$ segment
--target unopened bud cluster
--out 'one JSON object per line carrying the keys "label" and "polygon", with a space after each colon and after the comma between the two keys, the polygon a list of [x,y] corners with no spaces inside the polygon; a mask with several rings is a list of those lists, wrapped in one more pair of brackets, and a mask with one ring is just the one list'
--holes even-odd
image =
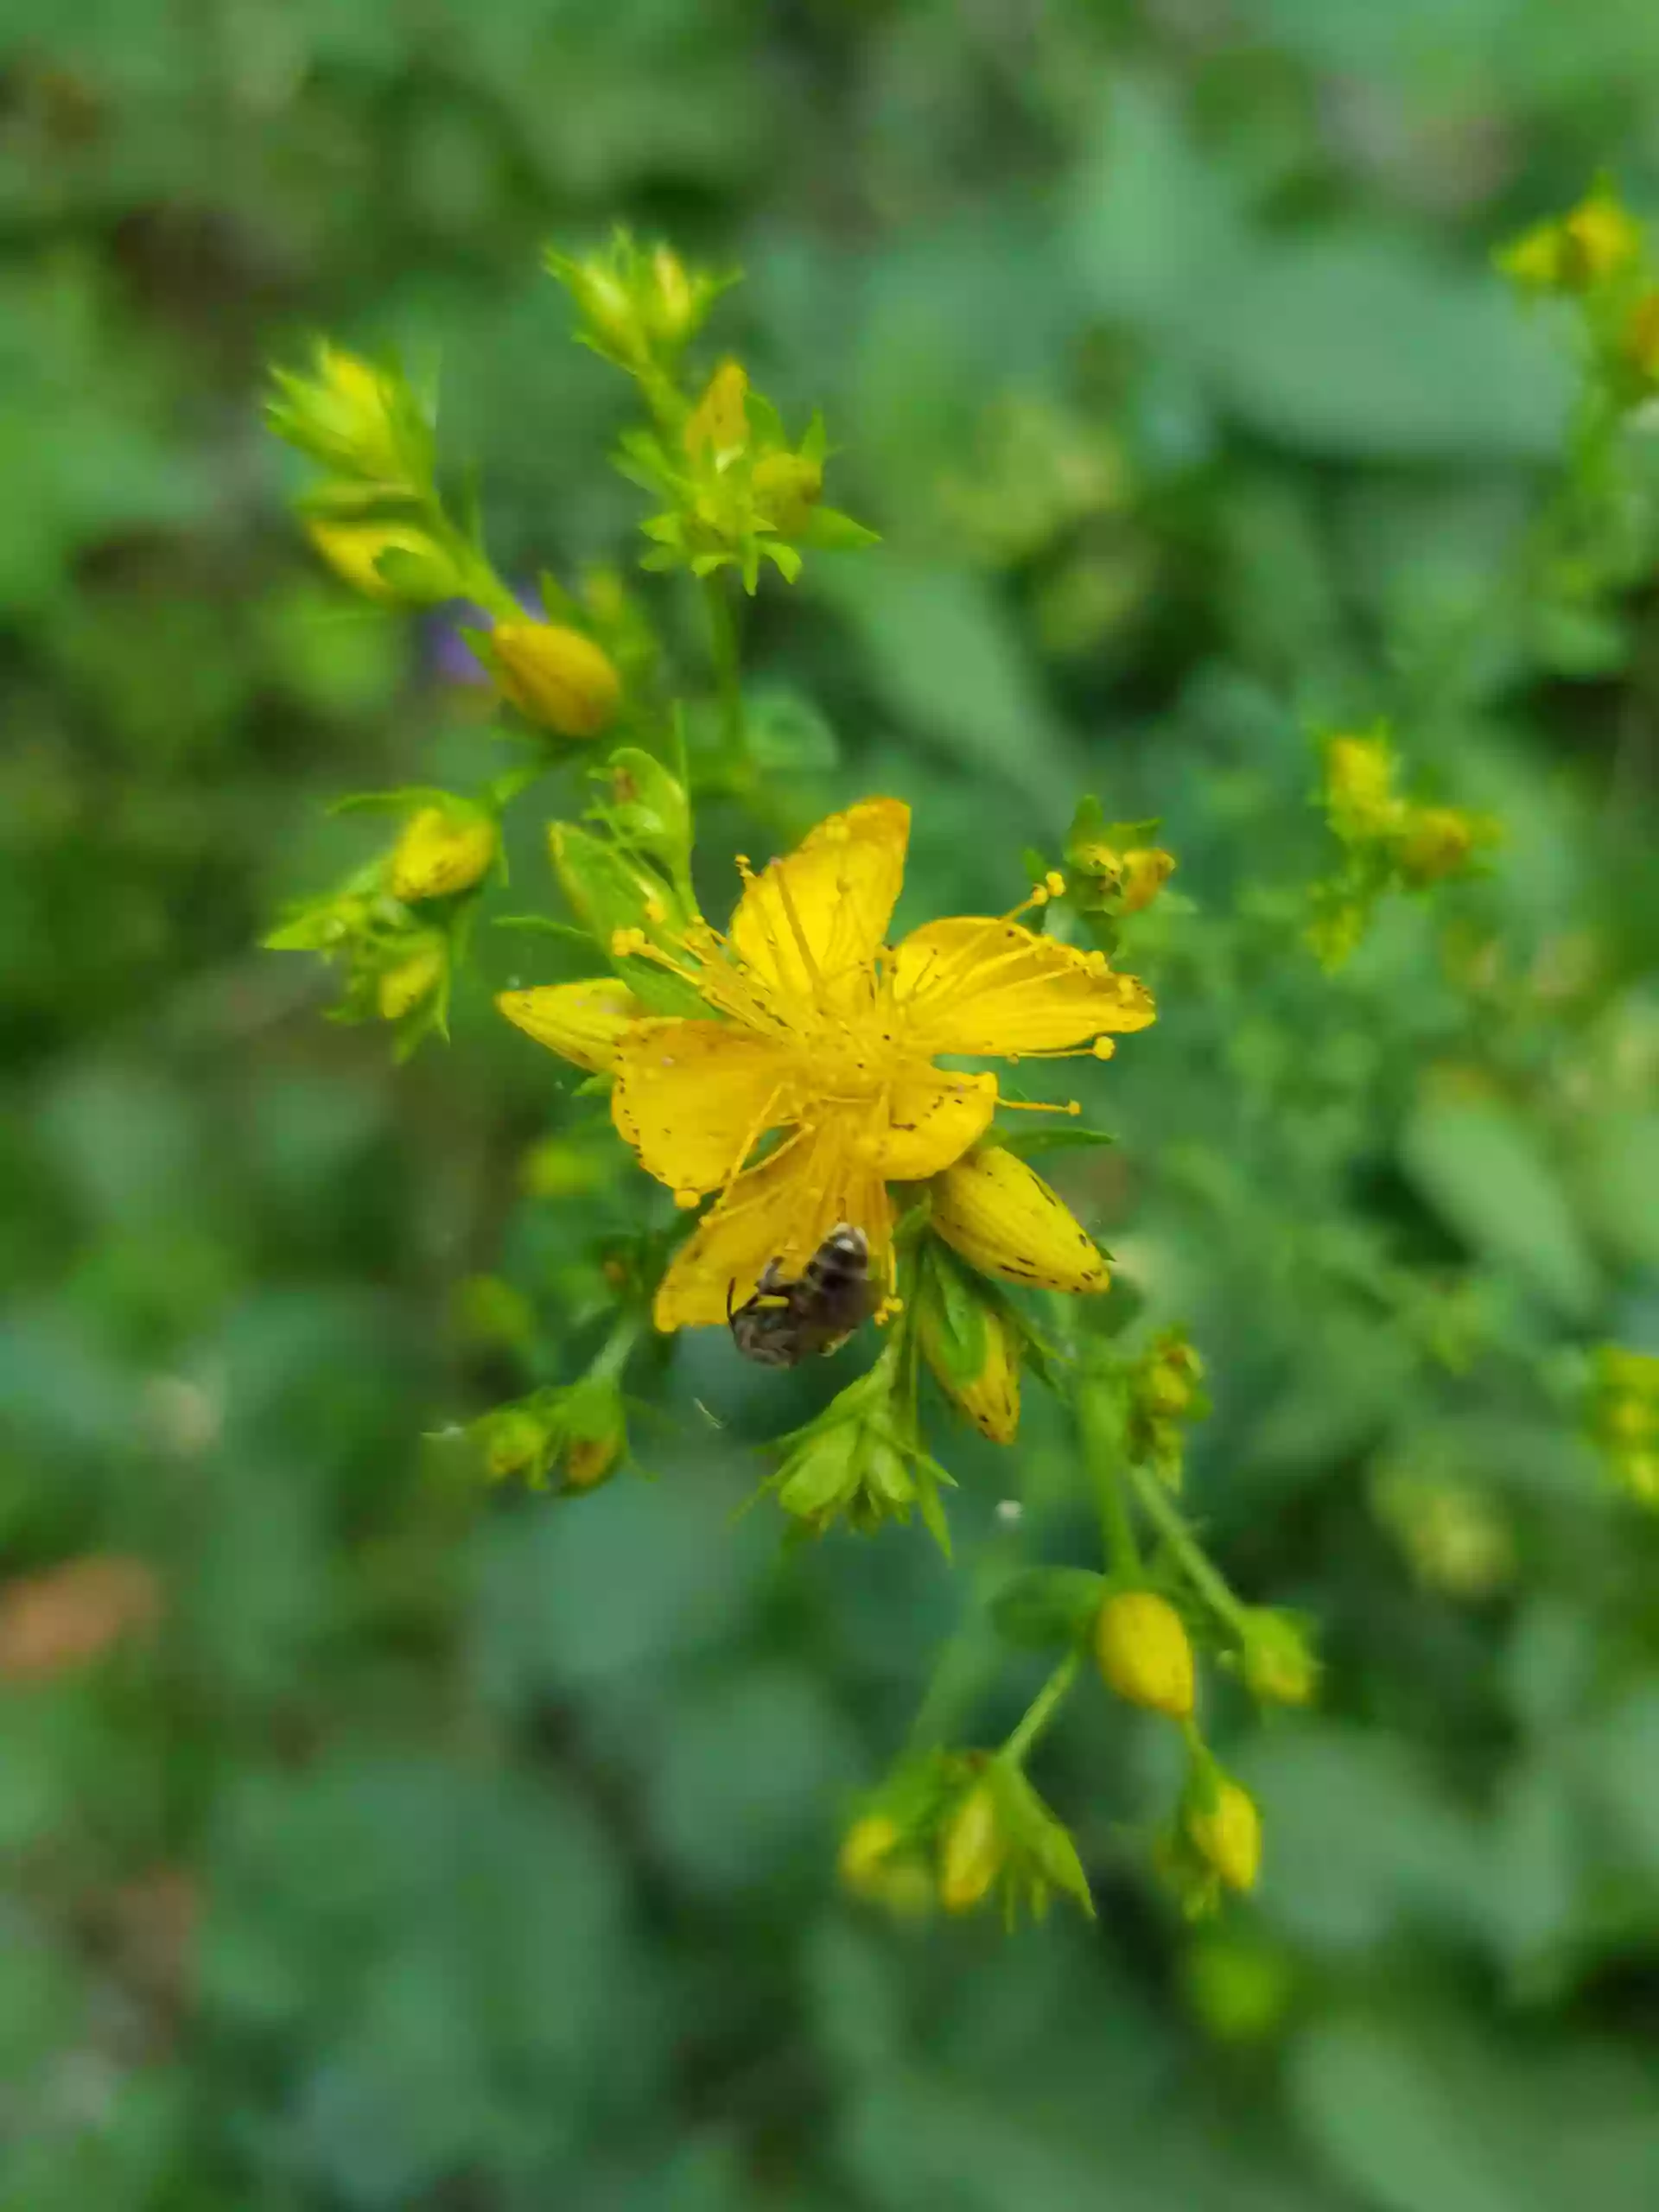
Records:
{"label": "unopened bud cluster", "polygon": [[1645,230],[1605,181],[1564,215],[1538,224],[1498,251],[1497,265],[1524,293],[1557,296],[1571,302],[1582,324],[1602,388],[1620,407],[1633,407],[1659,393],[1659,283]]}
{"label": "unopened bud cluster", "polygon": [[1627,1496],[1647,1509],[1659,1510],[1659,1357],[1606,1344],[1593,1355],[1587,1411],[1590,1432],[1614,1483]]}
{"label": "unopened bud cluster", "polygon": [[1307,940],[1324,966],[1333,969],[1344,963],[1359,943],[1377,902],[1391,891],[1424,892],[1445,881],[1477,873],[1484,855],[1501,837],[1500,825],[1491,817],[1444,804],[1419,803],[1397,791],[1398,760],[1389,730],[1380,726],[1368,732],[1334,732],[1324,740],[1320,803],[1329,826],[1343,849],[1339,867],[1314,887]]}

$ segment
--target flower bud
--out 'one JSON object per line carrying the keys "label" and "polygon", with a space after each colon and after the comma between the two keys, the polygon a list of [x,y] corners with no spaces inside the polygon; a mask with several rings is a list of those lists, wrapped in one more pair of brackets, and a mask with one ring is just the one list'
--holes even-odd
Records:
{"label": "flower bud", "polygon": [[1055,1192],[1015,1154],[996,1145],[974,1148],[932,1181],[931,1224],[940,1236],[975,1268],[1007,1280],[1080,1294],[1104,1293],[1109,1283],[1102,1255]]}
{"label": "flower bud", "polygon": [[499,845],[496,820],[479,810],[434,804],[420,809],[407,823],[392,853],[390,881],[394,895],[408,903],[455,894],[478,883],[493,863]]}
{"label": "flower bud", "polygon": [[1262,1842],[1260,1815],[1255,1802],[1245,1789],[1229,1777],[1214,1776],[1209,1790],[1193,1790],[1184,1809],[1185,1830],[1192,1845],[1227,1887],[1241,1893],[1254,1888],[1260,1869]]}
{"label": "flower bud", "polygon": [[317,348],[313,375],[276,371],[277,397],[269,407],[268,418],[275,431],[326,467],[387,492],[411,489],[416,470],[409,447],[421,423],[413,399],[399,377],[324,341]]}
{"label": "flower bud", "polygon": [[1630,310],[1624,326],[1621,342],[1624,357],[1643,386],[1659,386],[1659,289],[1645,293]]}
{"label": "flower bud", "polygon": [[315,517],[306,524],[308,534],[319,553],[344,581],[362,594],[387,604],[429,605],[459,596],[462,583],[452,559],[427,530],[406,522],[335,520]]}
{"label": "flower bud", "polygon": [[1156,898],[1175,868],[1174,856],[1161,848],[1132,848],[1122,856],[1121,893],[1123,912],[1133,913],[1145,910]]}
{"label": "flower bud", "polygon": [[583,1490],[594,1488],[616,1470],[627,1447],[626,1414],[620,1387],[609,1376],[593,1375],[564,1391],[558,1412],[559,1462],[568,1487]]}
{"label": "flower bud", "polygon": [[1250,1612],[1244,1624],[1242,1657],[1243,1678],[1252,1694],[1263,1703],[1300,1707],[1311,1703],[1317,1691],[1319,1669],[1306,1634],[1294,1620],[1281,1613],[1262,1611]]}
{"label": "flower bud", "polygon": [[800,454],[782,449],[765,454],[756,461],[751,474],[752,490],[760,518],[785,537],[794,535],[804,528],[823,490],[823,465]]}
{"label": "flower bud", "polygon": [[1480,828],[1472,817],[1450,807],[1420,807],[1410,810],[1397,849],[1397,859],[1403,875],[1413,884],[1423,887],[1458,874],[1466,867],[1474,850]]}
{"label": "flower bud", "polygon": [[1192,1713],[1195,1696],[1195,1669],[1192,1649],[1185,1624],[1173,1605],[1155,1591],[1121,1591],[1106,1598],[1095,1625],[1095,1649],[1100,1669],[1109,1687],[1125,1700],[1180,1720]]}
{"label": "flower bud", "polygon": [[441,984],[446,970],[446,955],[442,944],[433,940],[380,972],[376,987],[376,1005],[380,1019],[396,1022],[414,1009]]}
{"label": "flower bud", "polygon": [[1563,219],[1560,225],[1560,281],[1568,290],[1584,291],[1636,265],[1643,247],[1642,228],[1611,191],[1599,188]]}
{"label": "flower bud", "polygon": [[719,365],[686,423],[683,433],[684,449],[694,461],[709,455],[718,467],[724,461],[742,449],[748,438],[747,404],[748,378],[741,364],[729,359]]}
{"label": "flower bud", "polygon": [[1003,1313],[980,1295],[958,1268],[936,1248],[930,1253],[918,1293],[917,1328],[923,1352],[940,1387],[989,1440],[1007,1445],[1014,1440],[1020,1419],[1020,1335]]}
{"label": "flower bud", "polygon": [[475,1431],[485,1473],[494,1481],[521,1472],[533,1475],[544,1453],[547,1443],[546,1424],[526,1408],[510,1405],[486,1416]]}
{"label": "flower bud", "polygon": [[856,1894],[868,1896],[879,1892],[879,1877],[889,1859],[904,1840],[899,1824],[887,1815],[870,1814],[857,1819],[845,1834],[838,1856],[838,1873],[843,1885]]}
{"label": "flower bud", "polygon": [[495,1000],[499,1011],[528,1035],[574,1064],[594,1072],[609,1072],[613,1065],[617,1045],[632,1022],[645,1011],[626,984],[609,976],[500,993]]}
{"label": "flower bud", "polygon": [[666,245],[658,245],[650,256],[650,285],[646,298],[646,316],[652,335],[666,346],[676,347],[693,334],[702,317],[697,290],[678,256]]}
{"label": "flower bud", "polygon": [[1388,736],[1379,732],[1367,735],[1338,734],[1327,739],[1325,750],[1325,801],[1333,830],[1344,838],[1358,839],[1378,836],[1394,826],[1403,805],[1392,793],[1396,761]]}
{"label": "flower bud", "polygon": [[970,1911],[984,1900],[1002,1868],[1007,1854],[1007,1841],[1001,1829],[996,1796],[989,1782],[975,1783],[959,1802],[943,1831],[940,1847],[939,1897],[946,1910],[956,1914]]}
{"label": "flower bud", "polygon": [[568,737],[591,737],[599,734],[614,717],[621,699],[620,678],[607,655],[588,638],[569,627],[524,620],[497,623],[488,636],[488,657],[505,697],[529,719]]}

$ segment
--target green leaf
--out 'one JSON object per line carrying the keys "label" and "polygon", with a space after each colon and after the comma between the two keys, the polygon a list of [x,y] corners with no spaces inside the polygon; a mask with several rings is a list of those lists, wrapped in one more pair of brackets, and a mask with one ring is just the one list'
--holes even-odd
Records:
{"label": "green leaf", "polygon": [[1517,1278],[1534,1295],[1567,1319],[1581,1321],[1592,1311],[1599,1292],[1598,1270],[1556,1173],[1531,1128],[1518,1113],[1497,1098],[1429,1094],[1407,1122],[1400,1141],[1401,1166],[1418,1192],[1478,1259]]}

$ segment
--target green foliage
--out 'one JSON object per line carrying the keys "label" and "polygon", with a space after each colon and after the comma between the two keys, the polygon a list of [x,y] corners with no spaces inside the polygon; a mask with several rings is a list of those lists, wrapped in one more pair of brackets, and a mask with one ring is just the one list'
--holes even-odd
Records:
{"label": "green foliage", "polygon": [[[1659,1936],[1659,1626],[1653,1521],[1597,1474],[1576,1363],[1598,1344],[1657,1349],[1651,442],[1571,421],[1571,315],[1504,289],[1491,251],[1573,204],[1603,167],[1653,213],[1652,12],[1622,0],[1275,0],[1237,11],[1248,37],[1198,36],[1179,10],[579,7],[503,0],[445,23],[356,1],[11,11],[0,34],[4,1326],[0,1327],[0,2203],[9,2212],[616,2205],[631,2212],[1638,2212],[1657,2164],[1643,1981]],[[517,603],[539,563],[582,577],[636,559],[636,496],[594,466],[626,424],[617,382],[531,272],[548,236],[599,244],[616,219],[751,274],[717,310],[785,420],[823,401],[836,501],[881,529],[883,547],[844,561],[808,547],[800,583],[753,619],[751,757],[779,791],[778,850],[829,805],[893,789],[915,804],[914,917],[1010,906],[1011,856],[1059,849],[1080,787],[1105,819],[1158,816],[1180,870],[1157,906],[1122,919],[1122,962],[1155,983],[1161,1018],[1086,1093],[1115,1146],[1054,1152],[1066,1197],[1116,1252],[1120,1300],[1203,1347],[1214,1410],[1187,1438],[1182,1506],[1249,1604],[1293,1604],[1319,1620],[1323,1707],[1267,1726],[1221,1681],[1205,1720],[1267,1832],[1258,1897],[1224,1931],[1269,2002],[1214,2002],[1194,1937],[1144,1874],[1144,1837],[1178,1785],[1155,1721],[1078,1688],[1033,1760],[1076,1838],[1100,1911],[1007,1945],[969,1923],[895,1929],[833,1889],[835,1844],[904,1743],[912,1686],[948,1645],[943,1704],[999,1734],[1081,1624],[1097,1552],[1075,1505],[1072,1441],[1030,1410],[1016,1449],[953,1450],[956,1578],[916,1529],[776,1556],[753,1441],[822,1412],[827,1382],[741,1371],[711,1335],[671,1385],[673,1422],[627,1408],[632,1470],[580,1499],[483,1490],[445,1428],[559,1386],[604,1351],[617,1289],[652,1260],[629,1240],[582,1082],[499,1022],[488,993],[588,973],[557,937],[479,927],[448,1012],[454,1042],[395,1071],[374,1028],[331,1030],[308,960],[256,950],[284,903],[368,867],[387,825],[323,810],[346,790],[480,790],[523,760],[485,735],[441,620],[353,602],[297,539],[257,417],[264,363],[302,363],[318,328],[378,359],[442,358],[440,438]],[[1508,830],[1488,874],[1380,903],[1333,977],[1296,945],[1328,837],[1309,733],[1387,720],[1425,803],[1489,812]],[[161,1593],[103,1658],[34,1671],[18,1655],[92,1628],[68,1561],[140,1560]],[[479,892],[486,919],[546,903],[548,856],[535,818],[508,829],[511,888]],[[534,1321],[457,1330],[455,1294],[498,1268]],[[679,827],[659,790],[625,819],[639,850],[673,874]],[[547,613],[593,636],[634,680],[584,582]],[[690,592],[668,624],[689,659],[702,631]],[[606,896],[637,924],[638,887],[606,862]]]}

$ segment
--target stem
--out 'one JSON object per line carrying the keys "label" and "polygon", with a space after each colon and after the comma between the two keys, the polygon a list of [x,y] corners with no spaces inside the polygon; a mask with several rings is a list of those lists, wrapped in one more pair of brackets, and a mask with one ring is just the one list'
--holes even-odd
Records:
{"label": "stem", "polygon": [[702,588],[709,622],[711,658],[722,713],[727,747],[733,767],[747,766],[747,745],[736,623],[722,574],[716,572],[702,579]]}
{"label": "stem", "polygon": [[1074,1647],[1057,1665],[1001,1747],[999,1756],[1018,1768],[1022,1766],[1031,1749],[1051,1722],[1071,1687],[1080,1663],[1080,1652]]}
{"label": "stem", "polygon": [[609,1337],[590,1365],[588,1378],[597,1380],[613,1380],[620,1375],[644,1329],[645,1317],[638,1309],[629,1308],[620,1316]]}
{"label": "stem", "polygon": [[1149,1469],[1132,1465],[1128,1471],[1138,1501],[1197,1592],[1230,1629],[1242,1636],[1249,1610],[1235,1595],[1194,1537],[1160,1478]]}
{"label": "stem", "polygon": [[907,1736],[907,1750],[912,1753],[941,1745],[950,1737],[964,1711],[986,1691],[999,1669],[1003,1647],[988,1619],[988,1606],[1018,1558],[1022,1539],[1017,1529],[999,1529],[984,1545],[976,1562],[967,1617],[943,1644]]}
{"label": "stem", "polygon": [[1123,1487],[1124,1464],[1117,1408],[1108,1386],[1097,1381],[1084,1382],[1075,1400],[1075,1411],[1085,1459],[1096,1502],[1106,1560],[1109,1571],[1139,1575],[1141,1567],[1140,1550]]}

